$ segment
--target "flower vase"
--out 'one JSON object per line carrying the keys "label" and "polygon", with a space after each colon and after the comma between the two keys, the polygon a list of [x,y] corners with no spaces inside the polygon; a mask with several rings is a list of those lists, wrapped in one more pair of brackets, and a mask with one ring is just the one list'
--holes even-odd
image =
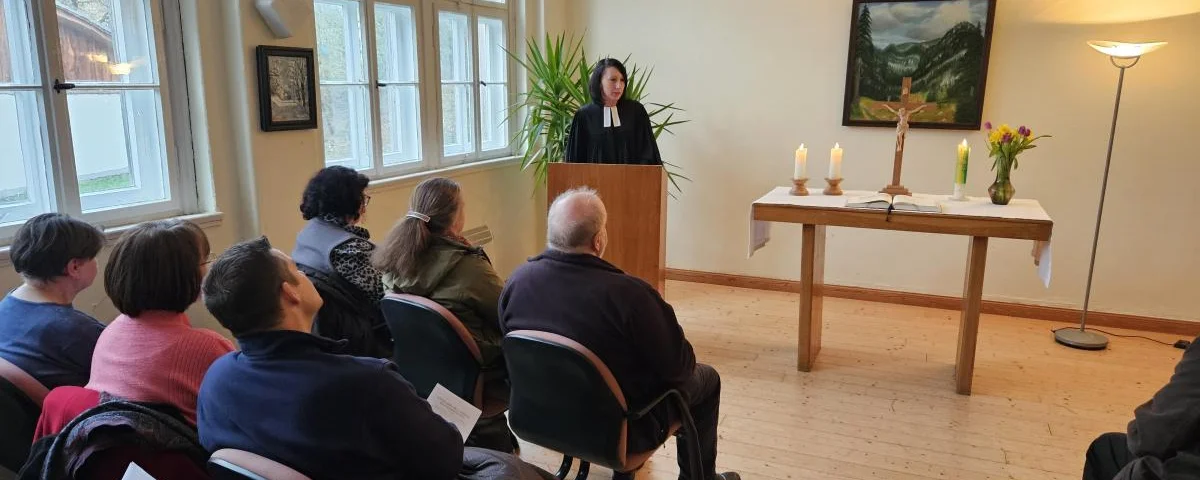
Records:
{"label": "flower vase", "polygon": [[988,189],[989,195],[992,202],[997,205],[1008,205],[1015,193],[1015,189],[1010,180],[1011,169],[1014,164],[1015,158],[1015,154],[1011,158],[997,157],[995,162],[996,178],[994,182]]}

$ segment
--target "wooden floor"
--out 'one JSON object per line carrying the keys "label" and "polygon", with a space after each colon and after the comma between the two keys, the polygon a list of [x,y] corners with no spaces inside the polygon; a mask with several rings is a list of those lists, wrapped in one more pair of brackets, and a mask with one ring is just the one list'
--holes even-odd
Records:
{"label": "wooden floor", "polygon": [[[801,373],[795,368],[798,295],[670,281],[667,294],[700,361],[714,366],[722,375],[723,387],[719,433],[718,471],[735,470],[747,479],[1079,479],[1086,447],[1095,436],[1105,431],[1124,431],[1134,407],[1148,399],[1168,379],[1183,351],[1140,339],[1112,338],[1110,348],[1102,352],[1077,351],[1054,344],[1050,330],[1064,324],[986,315],[982,316],[972,397],[954,394],[953,373],[958,324],[958,312],[825,298],[823,347],[812,373]],[[638,473],[638,479],[673,479],[677,474],[673,439]],[[553,472],[562,457],[538,447],[523,443],[523,458]],[[610,471],[598,467],[590,478],[610,478]],[[1168,342],[1178,338],[1157,334],[1145,334]]]}

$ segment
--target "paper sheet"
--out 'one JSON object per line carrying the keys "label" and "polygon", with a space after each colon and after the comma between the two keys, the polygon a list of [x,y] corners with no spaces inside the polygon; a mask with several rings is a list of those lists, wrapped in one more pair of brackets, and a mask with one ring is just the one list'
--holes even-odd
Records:
{"label": "paper sheet", "polygon": [[156,480],[156,479],[135,463],[131,462],[128,467],[121,480]]}
{"label": "paper sheet", "polygon": [[457,396],[438,383],[432,391],[428,399],[429,404],[434,412],[455,426],[459,431],[464,441],[464,443],[481,415],[481,410]]}
{"label": "paper sheet", "polygon": [[1036,241],[1035,243],[1033,255],[1035,259],[1035,265],[1037,265],[1037,272],[1039,277],[1043,283],[1045,288],[1049,288],[1051,280],[1052,270],[1052,247],[1051,242]]}
{"label": "paper sheet", "polygon": [[748,246],[747,258],[751,258],[755,252],[765,246],[770,241],[770,222],[752,220],[752,213],[751,211],[750,232],[750,242]]}

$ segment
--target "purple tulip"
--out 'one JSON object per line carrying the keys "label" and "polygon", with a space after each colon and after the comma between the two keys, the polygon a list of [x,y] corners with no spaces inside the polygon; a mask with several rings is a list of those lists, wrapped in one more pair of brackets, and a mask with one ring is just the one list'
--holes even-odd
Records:
{"label": "purple tulip", "polygon": [[1011,143],[1013,139],[1013,137],[1011,133],[1005,133],[1002,138],[1001,143]]}
{"label": "purple tulip", "polygon": [[1030,132],[1028,128],[1024,126],[1020,126],[1018,130],[1018,133],[1022,136],[1029,136]]}
{"label": "purple tulip", "polygon": [[992,130],[993,126],[990,121],[986,122],[984,124],[985,129],[990,130]]}

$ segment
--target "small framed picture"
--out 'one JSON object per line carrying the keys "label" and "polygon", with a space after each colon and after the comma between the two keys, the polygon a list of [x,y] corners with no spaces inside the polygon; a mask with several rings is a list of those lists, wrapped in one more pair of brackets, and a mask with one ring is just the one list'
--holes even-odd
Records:
{"label": "small framed picture", "polygon": [[[851,30],[842,125],[895,127],[898,121],[897,112],[906,109],[911,113],[911,128],[979,130],[981,122],[996,0],[853,0]],[[903,85],[910,85],[910,93]]]}
{"label": "small framed picture", "polygon": [[314,54],[312,49],[259,45],[257,49],[257,65],[260,117],[260,126],[263,131],[272,131],[312,129],[317,127],[317,110],[316,106]]}

